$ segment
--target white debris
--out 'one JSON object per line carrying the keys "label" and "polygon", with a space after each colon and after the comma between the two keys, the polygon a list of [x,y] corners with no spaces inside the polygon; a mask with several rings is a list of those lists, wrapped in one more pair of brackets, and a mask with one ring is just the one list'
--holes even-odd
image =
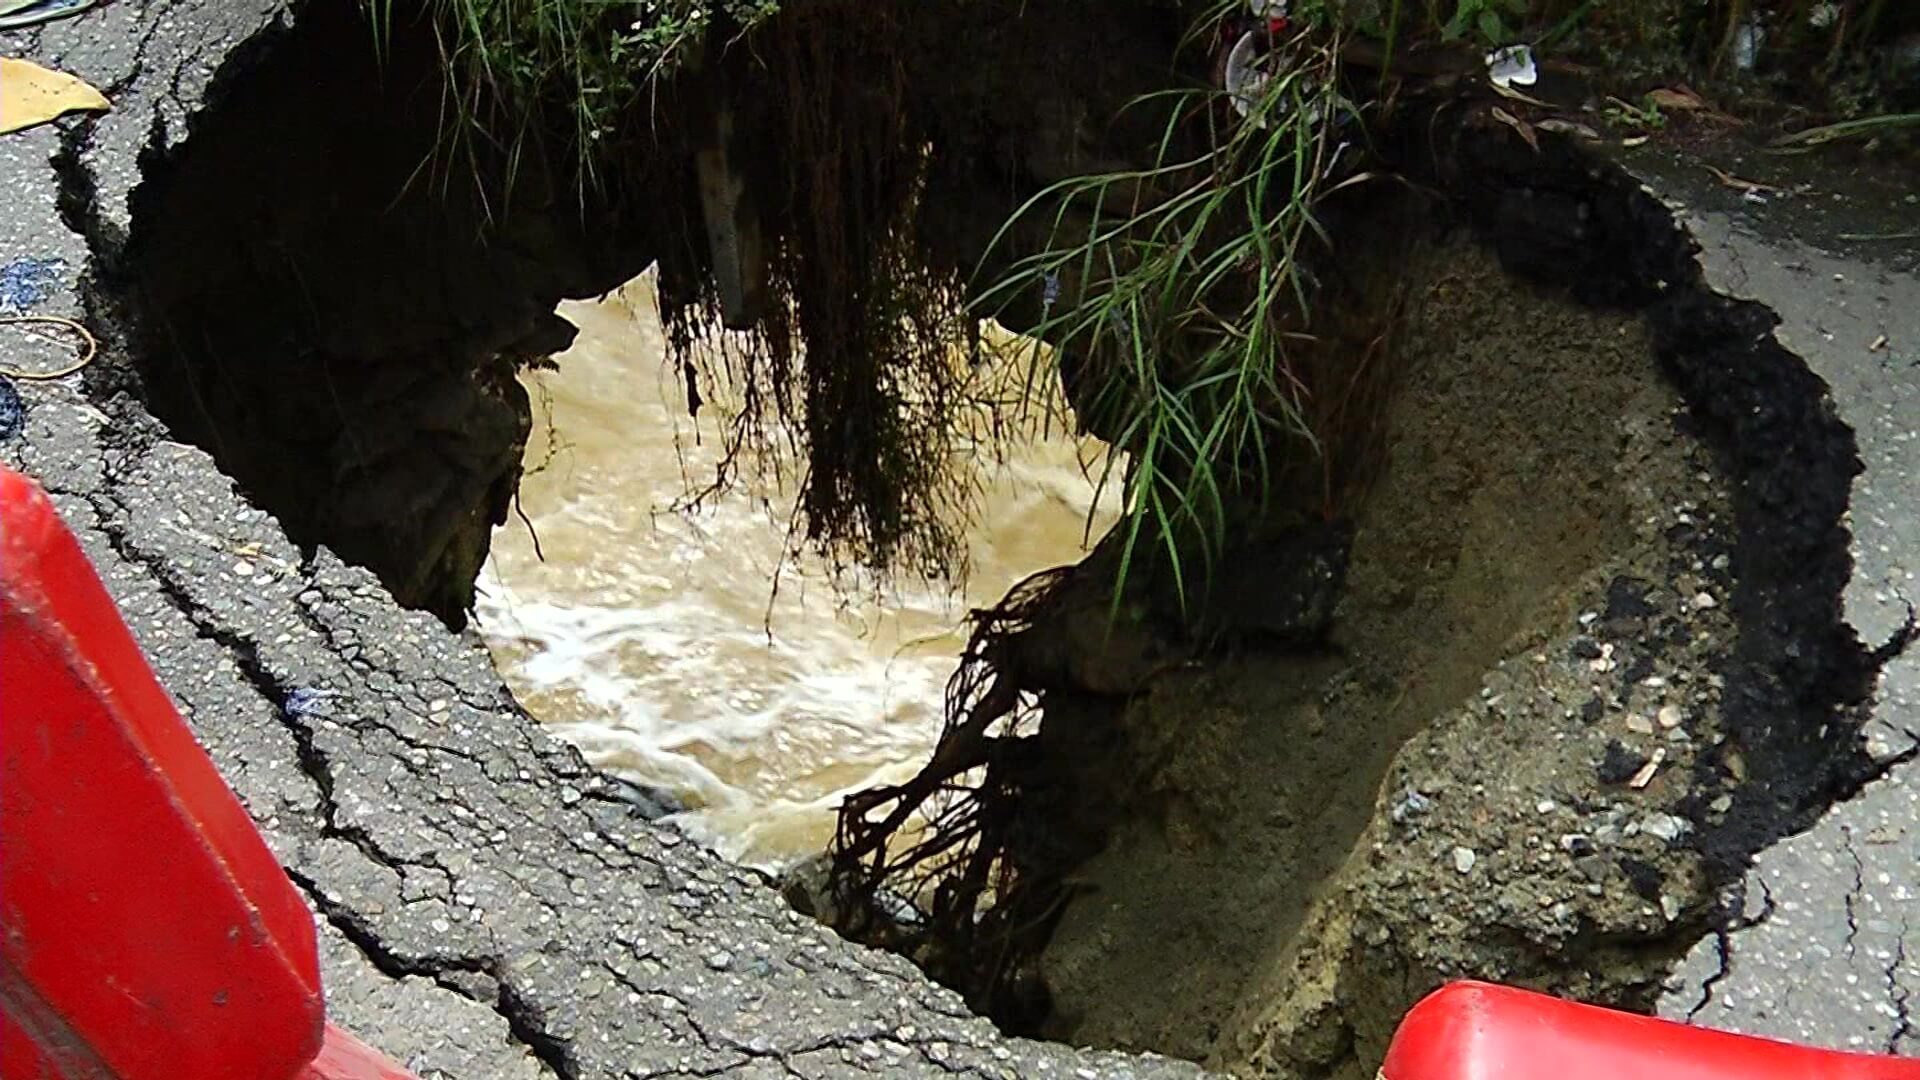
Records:
{"label": "white debris", "polygon": [[1669,704],[1659,710],[1657,716],[1658,723],[1661,728],[1670,730],[1679,726],[1683,719],[1683,713],[1679,705]]}
{"label": "white debris", "polygon": [[1636,790],[1644,789],[1650,784],[1659,767],[1665,761],[1666,753],[1665,748],[1656,748],[1649,759],[1634,775],[1629,781],[1629,786]]}
{"label": "white debris", "polygon": [[1758,54],[1765,42],[1766,34],[1756,19],[1750,18],[1736,29],[1731,46],[1731,52],[1733,63],[1736,69],[1742,72],[1751,72],[1756,65]]}
{"label": "white debris", "polygon": [[[1259,104],[1270,76],[1258,66],[1261,58],[1258,50],[1259,42],[1256,34],[1248,32],[1239,39],[1230,51],[1227,59],[1224,80],[1234,111],[1243,118],[1249,117]],[[1266,127],[1265,117],[1254,117],[1256,127]]]}
{"label": "white debris", "polygon": [[1690,829],[1690,823],[1676,816],[1659,812],[1648,814],[1640,820],[1639,825],[1641,831],[1664,841],[1673,841]]}
{"label": "white debris", "polygon": [[1601,651],[1601,656],[1589,662],[1589,666],[1592,671],[1598,673],[1610,672],[1616,666],[1613,657],[1616,647],[1611,643],[1602,643],[1600,647]]}
{"label": "white debris", "polygon": [[1490,51],[1485,57],[1490,81],[1502,88],[1517,86],[1531,86],[1538,81],[1538,70],[1531,48],[1523,43]]}
{"label": "white debris", "polygon": [[1472,849],[1462,846],[1455,846],[1452,851],[1452,859],[1453,865],[1457,872],[1464,875],[1471,872],[1478,858]]}

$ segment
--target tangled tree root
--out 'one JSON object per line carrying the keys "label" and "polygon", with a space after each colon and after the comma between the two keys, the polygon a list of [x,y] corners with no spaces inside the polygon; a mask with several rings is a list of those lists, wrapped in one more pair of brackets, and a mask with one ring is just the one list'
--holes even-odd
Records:
{"label": "tangled tree root", "polygon": [[[1181,592],[1158,551],[1136,552],[1119,609],[1113,591],[1125,557],[1125,533],[1116,533],[1081,564],[1028,577],[992,609],[974,612],[969,640],[945,700],[945,727],[929,762],[910,781],[857,793],[844,803],[832,852],[832,922],[849,937],[905,954],[1011,1032],[1031,1033],[1050,1011],[1036,964],[1072,894],[1074,872],[1106,842],[1117,802],[1125,801],[1128,733],[1075,723],[1076,700],[1126,698],[1142,692],[1159,674],[1201,657],[1252,646],[1270,652],[1311,653],[1323,646],[1344,588],[1352,532],[1349,521],[1385,460],[1382,418],[1398,384],[1398,334],[1409,304],[1393,237],[1417,234],[1409,222],[1427,207],[1420,199],[1389,189],[1326,208],[1330,219],[1361,241],[1362,251],[1328,267],[1313,334],[1295,332],[1288,376],[1299,384],[1314,443],[1288,446],[1269,508],[1251,494],[1238,506],[1216,565],[1262,568]],[[915,901],[925,913],[903,925],[898,896]]]}
{"label": "tangled tree root", "polygon": [[[960,664],[947,689],[946,724],[930,762],[906,783],[867,790],[849,798],[842,808],[833,851],[832,886],[840,900],[841,932],[860,940],[881,941],[910,953],[937,979],[966,993],[974,1007],[999,1014],[1020,988],[1028,961],[1036,957],[1066,896],[1058,875],[1022,856],[1031,849],[1020,832],[1022,796],[1041,776],[1037,752],[1039,701],[1023,644],[1048,616],[1083,567],[1045,570],[1022,581],[994,608],[973,612],[971,633]],[[899,941],[900,927],[884,925],[882,887],[926,903],[926,919]]]}

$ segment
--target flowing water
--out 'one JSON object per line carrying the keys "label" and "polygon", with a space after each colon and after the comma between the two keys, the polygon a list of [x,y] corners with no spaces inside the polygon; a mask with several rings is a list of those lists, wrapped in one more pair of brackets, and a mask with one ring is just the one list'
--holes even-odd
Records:
{"label": "flowing water", "polygon": [[554,371],[527,375],[535,416],[520,504],[533,529],[516,519],[495,533],[492,559],[480,582],[479,625],[505,677],[527,708],[605,769],[676,793],[692,808],[678,822],[731,857],[773,867],[820,851],[832,834],[834,810],[846,793],[911,775],[939,734],[941,694],[963,644],[965,611],[992,603],[1030,572],[1076,560],[1113,519],[1110,498],[1095,506],[1094,445],[1038,430],[978,466],[985,496],[969,539],[970,569],[962,588],[834,578],[819,559],[785,557],[793,484],[754,477],[693,513],[671,507],[714,470],[719,432],[712,408],[689,420],[681,383],[662,365],[665,343],[650,279],[642,278],[598,302],[568,302],[559,311],[581,331]]}

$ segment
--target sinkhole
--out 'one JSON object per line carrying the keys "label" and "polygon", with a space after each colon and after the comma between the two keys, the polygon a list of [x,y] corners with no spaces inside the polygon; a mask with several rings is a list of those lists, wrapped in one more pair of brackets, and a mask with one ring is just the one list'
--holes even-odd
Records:
{"label": "sinkhole", "polygon": [[[1117,540],[1018,589],[964,641],[935,744],[844,812],[830,880],[789,890],[849,935],[900,949],[1011,1032],[1192,1057],[1248,1076],[1334,1076],[1372,1068],[1400,1011],[1441,980],[1468,973],[1644,1007],[1668,964],[1728,917],[1720,895],[1756,850],[1799,827],[1872,773],[1854,732],[1877,663],[1841,620],[1854,444],[1816,376],[1772,337],[1770,311],[1710,291],[1673,216],[1620,167],[1545,132],[1530,144],[1471,93],[1441,87],[1410,96],[1364,132],[1374,178],[1328,200],[1314,324],[1325,362],[1370,372],[1348,428],[1340,493],[1276,521],[1247,506],[1194,608],[1149,589],[1117,619],[1110,599]],[[708,123],[690,96],[662,100],[660,146],[631,150],[624,196],[591,194],[557,161],[477,153],[447,167],[439,54],[427,27],[404,25],[380,60],[348,7],[312,4],[291,27],[235,57],[181,148],[146,160],[131,229],[94,283],[95,314],[132,342],[133,369],[90,372],[96,394],[133,388],[178,437],[201,446],[297,540],[374,569],[399,601],[463,625],[497,528],[510,527],[537,415],[520,376],[574,340],[556,304],[606,295],[654,264],[681,269],[708,235],[675,131]],[[1008,213],[1051,180],[1139,147],[1086,119],[1157,83],[1179,38],[1163,12],[1131,12],[1102,39],[1123,61],[1074,75],[1080,21],[1057,4],[975,20],[984,71],[908,93],[940,143],[943,218],[926,226],[929,250],[976,262]],[[956,119],[1050,58],[1067,75],[1041,99]],[[911,917],[874,915],[882,892],[922,905]]]}

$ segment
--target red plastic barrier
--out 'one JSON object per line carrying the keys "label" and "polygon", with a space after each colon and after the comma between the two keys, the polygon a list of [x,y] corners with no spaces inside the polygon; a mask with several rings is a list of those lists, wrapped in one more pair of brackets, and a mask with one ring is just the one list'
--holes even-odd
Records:
{"label": "red plastic barrier", "polygon": [[66,1080],[396,1080],[407,1075],[351,1040],[325,1030],[313,920],[250,820],[159,685],[76,541],[36,484],[0,467],[0,929],[0,1080],[54,1077]]}
{"label": "red plastic barrier", "polygon": [[323,1044],[318,1055],[295,1080],[417,1080],[413,1076],[341,1029],[328,1024]]}
{"label": "red plastic barrier", "polygon": [[1920,1060],[1835,1052],[1735,1034],[1569,1002],[1536,993],[1478,982],[1455,982],[1426,997],[1406,1015],[1394,1038],[1380,1073],[1382,1080],[1885,1080],[1920,1080]]}

